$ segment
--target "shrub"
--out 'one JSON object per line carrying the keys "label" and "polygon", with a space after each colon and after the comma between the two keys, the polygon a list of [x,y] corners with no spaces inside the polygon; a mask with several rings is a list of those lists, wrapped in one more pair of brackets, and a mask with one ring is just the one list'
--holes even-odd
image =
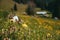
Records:
{"label": "shrub", "polygon": [[28,6],[26,10],[27,14],[30,15],[34,15],[35,13],[35,3],[32,1],[31,0],[28,4]]}

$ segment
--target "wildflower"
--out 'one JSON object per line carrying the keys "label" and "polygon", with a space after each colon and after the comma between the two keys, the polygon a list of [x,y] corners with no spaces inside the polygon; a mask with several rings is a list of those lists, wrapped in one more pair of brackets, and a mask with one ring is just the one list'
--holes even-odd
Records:
{"label": "wildflower", "polygon": [[53,36],[49,33],[47,33],[47,38],[51,37]]}
{"label": "wildflower", "polygon": [[53,30],[54,29],[50,26],[46,25],[44,28],[49,30]]}
{"label": "wildflower", "polygon": [[53,30],[54,29],[50,26],[49,25],[49,30]]}
{"label": "wildflower", "polygon": [[2,33],[4,34],[4,29],[2,29]]}
{"label": "wildflower", "polygon": [[39,29],[41,27],[39,24]]}
{"label": "wildflower", "polygon": [[13,22],[13,19],[10,19],[10,22]]}
{"label": "wildflower", "polygon": [[11,35],[12,31],[12,27],[11,25],[8,29],[8,31]]}
{"label": "wildflower", "polygon": [[4,38],[4,40],[10,40],[10,38],[6,37],[8,38]]}
{"label": "wildflower", "polygon": [[56,30],[56,34],[59,35],[60,34],[60,30]]}
{"label": "wildflower", "polygon": [[13,32],[12,28],[9,28],[9,33],[11,34]]}
{"label": "wildflower", "polygon": [[12,29],[14,32],[17,30],[15,26],[13,26]]}
{"label": "wildflower", "polygon": [[28,25],[24,23],[24,24],[21,25],[24,27],[28,27]]}

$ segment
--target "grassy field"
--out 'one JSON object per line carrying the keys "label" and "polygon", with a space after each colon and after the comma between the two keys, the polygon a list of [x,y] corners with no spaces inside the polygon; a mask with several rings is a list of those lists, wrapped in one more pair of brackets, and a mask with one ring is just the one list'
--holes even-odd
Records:
{"label": "grassy field", "polygon": [[[16,12],[17,16],[20,16],[18,17],[24,21],[20,24],[16,23],[12,23],[8,18],[8,14],[11,13],[11,11],[10,13],[12,6],[13,8],[14,2],[11,0],[1,0],[0,3],[0,40],[60,40],[60,20],[55,20],[50,18],[36,17],[25,15],[21,14],[24,12],[27,7],[27,5],[19,4],[16,3],[18,8],[18,12],[17,13]],[[41,10],[38,8],[37,10],[39,11]],[[6,11],[7,10],[9,11]],[[39,10],[38,10],[38,9],[39,9]]]}
{"label": "grassy field", "polygon": [[10,20],[6,17],[8,14],[7,13],[9,12],[5,11],[0,11],[0,14],[3,15],[7,14],[5,17],[0,16],[0,40],[7,40],[5,39],[10,40],[60,40],[60,20],[49,19],[47,18],[36,17],[25,15],[24,15],[17,13],[17,16],[19,16],[19,18],[23,20],[23,23],[19,24],[18,23],[14,23],[10,22]]}

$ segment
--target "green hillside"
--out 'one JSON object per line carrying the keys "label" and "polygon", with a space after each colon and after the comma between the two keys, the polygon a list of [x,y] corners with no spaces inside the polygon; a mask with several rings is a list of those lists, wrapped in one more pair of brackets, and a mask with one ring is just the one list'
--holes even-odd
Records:
{"label": "green hillside", "polygon": [[[11,22],[7,17],[7,19],[3,18],[0,19],[0,40],[6,39],[15,40],[60,40],[60,20],[46,19],[48,18],[35,17],[21,14],[17,13],[17,17],[18,15],[20,19],[24,21],[21,23],[20,24]],[[1,13],[3,13],[4,15],[4,12],[0,12]],[[6,15],[7,12],[5,12]],[[1,14],[1,15],[2,15],[3,14]]]}
{"label": "green hillside", "polygon": [[[19,18],[20,19],[23,21],[19,24],[17,22],[15,23],[10,21],[12,20],[8,19],[8,14],[9,14],[12,12],[10,11],[13,6],[14,2],[11,0],[1,0],[0,3],[0,40],[60,40],[60,20],[55,20],[50,18],[46,18],[34,16],[30,16],[22,14],[25,10],[27,7],[27,5],[20,4],[16,3],[18,8],[18,12],[17,10],[16,14]],[[2,10],[2,11],[1,12],[1,10]],[[6,12],[6,10],[7,10],[7,11]]]}
{"label": "green hillside", "polygon": [[[0,10],[6,10],[11,11],[11,7],[12,9],[15,3],[13,0],[1,0],[0,3]],[[20,4],[16,3],[17,4],[17,8],[19,12],[24,12],[27,6],[27,5]]]}

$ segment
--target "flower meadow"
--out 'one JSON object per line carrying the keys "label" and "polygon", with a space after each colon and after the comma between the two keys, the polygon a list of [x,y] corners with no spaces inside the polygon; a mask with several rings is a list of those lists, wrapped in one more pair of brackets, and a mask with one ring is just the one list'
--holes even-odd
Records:
{"label": "flower meadow", "polygon": [[[60,40],[60,20],[56,20],[47,18],[35,17],[26,15],[22,15],[21,13],[21,15],[17,14],[17,16],[20,16],[18,17],[24,21],[21,23],[20,24],[11,22],[8,18],[4,18],[0,17],[0,40]],[[2,13],[1,11],[0,13]],[[4,12],[3,11],[3,13],[4,13]]]}

